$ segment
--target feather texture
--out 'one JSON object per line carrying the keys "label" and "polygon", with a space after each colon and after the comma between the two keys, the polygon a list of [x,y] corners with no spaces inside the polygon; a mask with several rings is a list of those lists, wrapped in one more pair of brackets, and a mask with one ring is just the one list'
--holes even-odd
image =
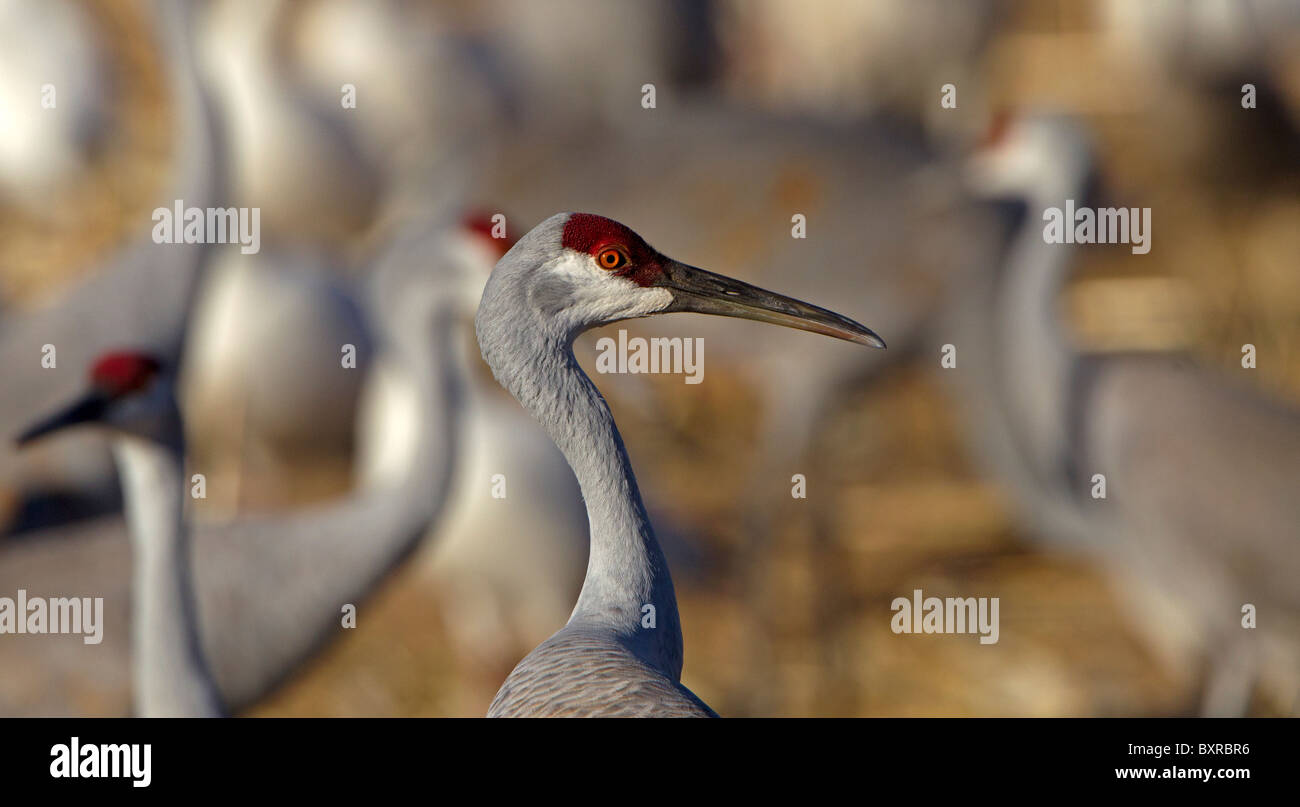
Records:
{"label": "feather texture", "polygon": [[488,717],[718,717],[715,713],[686,687],[643,661],[626,647],[603,631],[567,626],[526,656],[509,676],[489,708]]}

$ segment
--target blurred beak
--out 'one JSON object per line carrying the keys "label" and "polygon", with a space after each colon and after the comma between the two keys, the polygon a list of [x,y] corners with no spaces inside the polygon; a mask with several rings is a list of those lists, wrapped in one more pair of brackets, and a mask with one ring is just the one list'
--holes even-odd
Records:
{"label": "blurred beak", "polygon": [[16,445],[23,446],[42,436],[73,425],[98,421],[104,413],[108,401],[106,397],[97,392],[92,392],[68,407],[52,416],[34,424],[17,436]]}
{"label": "blurred beak", "polygon": [[884,341],[870,329],[852,320],[828,310],[714,273],[667,259],[663,276],[655,285],[666,288],[673,294],[674,302],[662,312],[692,312],[742,318],[808,331],[878,348],[886,348]]}

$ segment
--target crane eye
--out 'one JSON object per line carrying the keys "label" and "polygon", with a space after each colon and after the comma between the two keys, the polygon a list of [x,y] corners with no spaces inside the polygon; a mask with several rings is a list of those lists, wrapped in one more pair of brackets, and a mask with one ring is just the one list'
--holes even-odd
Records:
{"label": "crane eye", "polygon": [[628,263],[628,258],[624,252],[614,247],[609,247],[600,251],[597,256],[597,260],[599,264],[603,269],[611,271],[621,268]]}

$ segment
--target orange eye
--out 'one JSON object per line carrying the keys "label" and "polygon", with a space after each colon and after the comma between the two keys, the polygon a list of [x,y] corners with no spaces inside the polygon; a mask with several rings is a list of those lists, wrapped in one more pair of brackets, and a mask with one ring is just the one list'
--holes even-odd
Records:
{"label": "orange eye", "polygon": [[627,255],[617,248],[610,247],[604,249],[598,254],[597,259],[599,264],[603,269],[612,271],[620,268],[626,265],[628,261]]}

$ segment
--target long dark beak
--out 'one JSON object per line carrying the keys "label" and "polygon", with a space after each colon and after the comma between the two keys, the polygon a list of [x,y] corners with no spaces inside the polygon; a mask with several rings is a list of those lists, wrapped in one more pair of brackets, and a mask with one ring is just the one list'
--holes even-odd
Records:
{"label": "long dark beak", "polygon": [[736,280],[668,259],[663,274],[655,285],[670,289],[675,300],[664,312],[693,312],[749,319],[817,333],[878,348],[886,348],[885,342],[873,331],[857,322],[828,310]]}
{"label": "long dark beak", "polygon": [[97,421],[103,416],[108,400],[100,393],[92,392],[56,414],[32,425],[15,438],[16,445],[23,446],[44,435],[77,424]]}

